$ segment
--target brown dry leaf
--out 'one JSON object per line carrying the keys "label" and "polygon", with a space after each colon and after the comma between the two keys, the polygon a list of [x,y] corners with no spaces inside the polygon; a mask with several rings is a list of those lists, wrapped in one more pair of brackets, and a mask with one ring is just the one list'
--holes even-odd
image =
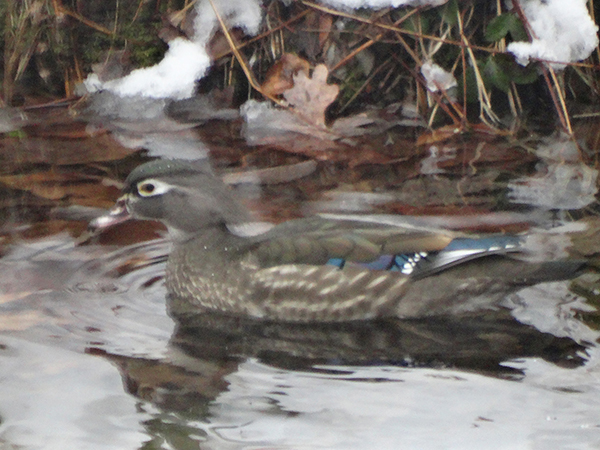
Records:
{"label": "brown dry leaf", "polygon": [[320,126],[312,123],[300,113],[291,108],[287,109],[276,109],[268,103],[250,100],[241,107],[241,113],[247,123],[241,133],[249,145],[264,145],[279,144],[297,139],[300,135],[304,138],[326,141],[331,141],[343,137],[324,126]]}
{"label": "brown dry leaf", "polygon": [[36,134],[27,139],[20,139],[16,137],[5,137],[0,140],[0,163],[4,168],[11,167],[17,167],[28,164],[47,163],[61,165],[68,165],[83,164],[91,162],[111,161],[121,159],[131,154],[135,151],[125,147],[119,143],[108,133],[101,133],[94,137],[76,138],[55,138],[43,136],[38,138]]}
{"label": "brown dry leaf", "polygon": [[508,172],[523,173],[531,162],[535,162],[538,158],[531,152],[527,152],[521,147],[512,145],[489,135],[478,135],[477,138],[464,140],[459,137],[448,139],[445,142],[418,147],[425,151],[420,155],[419,174],[433,174],[432,169],[437,173],[474,174],[486,168],[491,168]]}
{"label": "brown dry leaf", "polygon": [[261,87],[262,92],[266,95],[275,97],[280,95],[294,86],[294,81],[293,77],[303,70],[307,75],[310,71],[310,65],[308,61],[295,55],[288,53],[284,53],[280,59],[267,71],[265,80]]}
{"label": "brown dry leaf", "polygon": [[56,220],[52,219],[37,223],[29,224],[27,228],[13,232],[20,239],[38,239],[59,234],[60,233],[67,233],[72,236],[80,236],[87,228],[88,221],[82,221],[81,218],[76,218],[72,220]]}
{"label": "brown dry leaf", "polygon": [[319,27],[318,25],[319,32],[319,42],[320,50],[322,51],[325,44],[330,35],[333,24],[333,16],[329,14],[319,14]]}
{"label": "brown dry leaf", "polygon": [[[452,138],[466,130],[454,125],[447,125],[434,130],[428,131],[420,135],[417,140],[417,145],[432,144],[442,142]],[[475,133],[479,136],[489,136],[493,138],[501,136],[508,136],[512,133],[507,130],[500,130],[491,128],[484,124],[470,124],[468,130],[469,132]]]}
{"label": "brown dry leaf", "polygon": [[348,166],[351,168],[357,167],[363,165],[374,165],[389,164],[394,159],[374,149],[369,146],[364,146],[353,150],[355,150],[350,152]]}
{"label": "brown dry leaf", "polygon": [[369,130],[363,127],[368,125],[372,125],[376,123],[380,123],[379,131],[382,132],[387,128],[391,127],[393,123],[387,123],[384,121],[378,121],[365,113],[361,113],[352,116],[339,118],[332,125],[331,129],[336,133],[346,137],[354,136],[358,136],[366,134],[374,134],[374,130]]}
{"label": "brown dry leaf", "polygon": [[117,187],[105,185],[99,177],[88,177],[75,173],[59,173],[52,171],[18,175],[10,175],[0,176],[0,182],[14,189],[27,191],[39,197],[51,200],[61,200],[67,198],[73,203],[86,206],[103,207],[108,208],[113,204],[118,192]]}
{"label": "brown dry leaf", "polygon": [[336,141],[318,136],[312,136],[307,133],[298,133],[290,132],[283,135],[269,137],[265,136],[258,142],[255,145],[267,146],[271,148],[275,148],[290,154],[301,155],[321,161],[338,161],[348,159],[343,155],[339,154],[344,145]]}
{"label": "brown dry leaf", "polygon": [[325,65],[321,64],[315,67],[311,79],[303,70],[294,76],[294,87],[284,92],[284,97],[298,114],[310,123],[320,127],[325,127],[325,110],[336,98],[339,92],[339,86],[330,84],[327,84],[328,70]]}
{"label": "brown dry leaf", "polygon": [[339,162],[346,162],[351,169],[362,165],[383,164],[388,164],[395,159],[374,149],[369,145],[351,145],[341,140],[327,140],[317,137],[300,134],[289,134],[286,139],[278,138],[274,139],[270,142],[265,141],[263,145],[269,145],[269,146],[294,155],[303,155],[318,161]]}
{"label": "brown dry leaf", "polygon": [[419,145],[432,144],[442,142],[447,140],[458,134],[461,130],[457,127],[453,125],[449,125],[434,130],[428,131],[420,135],[417,139],[416,145],[421,146]]}
{"label": "brown dry leaf", "polygon": [[[212,61],[216,61],[228,54],[232,53],[231,47],[228,40],[221,30],[217,30],[207,45],[207,52]],[[241,42],[245,36],[244,31],[238,28],[230,29],[229,33],[233,38],[235,42]]]}

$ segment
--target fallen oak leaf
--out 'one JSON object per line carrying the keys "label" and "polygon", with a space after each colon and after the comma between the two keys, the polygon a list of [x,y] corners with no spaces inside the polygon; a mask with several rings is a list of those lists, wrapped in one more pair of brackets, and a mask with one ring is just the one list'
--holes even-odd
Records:
{"label": "fallen oak leaf", "polygon": [[330,141],[338,139],[341,137],[328,129],[324,126],[314,126],[298,114],[290,110],[277,109],[269,103],[252,100],[248,100],[240,109],[240,113],[245,120],[245,124],[243,128],[242,133],[249,145],[261,145],[270,144],[282,140],[295,139],[293,133],[295,133]]}
{"label": "fallen oak leaf", "polygon": [[382,120],[372,117],[365,113],[360,113],[352,116],[339,118],[332,124],[331,129],[335,133],[345,137],[360,136],[366,134],[374,134],[374,130],[369,130],[364,126],[379,125],[379,130],[380,132],[395,125],[395,123]]}
{"label": "fallen oak leaf", "polygon": [[332,84],[327,84],[328,70],[324,64],[316,65],[311,78],[303,71],[298,72],[294,77],[294,87],[288,90],[283,93],[284,97],[295,112],[302,116],[305,120],[314,125],[325,128],[325,111],[330,104],[335,100],[339,92],[339,86]]}
{"label": "fallen oak leaf", "polygon": [[[249,100],[240,108],[240,113],[245,122],[241,133],[249,145],[264,145],[275,146],[287,152],[306,155],[321,160],[329,160],[333,157],[326,151],[335,149],[339,152],[352,149],[357,143],[344,138],[355,137],[380,132],[398,123],[374,117],[366,113],[339,119],[329,127],[325,124],[325,110],[337,97],[340,88],[336,85],[327,84],[328,70],[322,63],[315,68],[311,77],[304,71],[299,71],[294,77],[294,87],[285,91],[283,95],[288,103],[288,109],[281,109],[274,107],[269,103]],[[370,152],[357,158],[342,154],[335,156],[335,160],[353,160],[355,165],[370,163],[386,163],[390,161],[390,157],[382,155],[378,152]]]}
{"label": "fallen oak leaf", "polygon": [[310,70],[310,66],[308,61],[295,55],[288,53],[284,53],[278,61],[274,65],[270,67],[266,74],[265,80],[261,86],[262,92],[270,96],[275,97],[294,87],[294,76],[301,72],[308,74]]}

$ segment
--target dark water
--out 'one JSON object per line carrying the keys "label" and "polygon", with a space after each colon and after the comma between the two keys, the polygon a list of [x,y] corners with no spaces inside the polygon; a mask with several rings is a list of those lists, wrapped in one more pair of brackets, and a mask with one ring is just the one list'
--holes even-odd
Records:
{"label": "dark water", "polygon": [[[84,125],[61,117],[48,117],[19,134],[2,136],[2,211],[0,283],[0,448],[15,449],[314,449],[499,449],[600,448],[600,376],[595,307],[570,289],[570,282],[545,283],[507,296],[503,308],[469,317],[327,325],[288,325],[254,322],[207,315],[192,323],[176,325],[165,312],[164,259],[170,248],[157,225],[129,224],[96,237],[85,235],[86,221],[118,196],[118,181],[151,153],[169,155],[179,151],[209,159],[219,174],[231,168],[247,171],[300,160],[277,152],[245,156],[222,141],[202,141],[197,133],[120,135],[103,133],[90,136]],[[464,190],[450,202],[447,181],[436,169],[431,174],[432,154],[426,154],[428,172],[399,185],[397,166],[372,166],[350,169],[334,164],[320,164],[316,171],[299,180],[276,185],[246,184],[237,186],[240,197],[261,216],[277,221],[317,210],[394,212],[417,208],[420,198],[407,199],[415,184],[445,193],[446,202],[430,201],[419,213],[465,209]],[[412,167],[423,167],[416,153]],[[479,213],[496,206],[485,202]]]}

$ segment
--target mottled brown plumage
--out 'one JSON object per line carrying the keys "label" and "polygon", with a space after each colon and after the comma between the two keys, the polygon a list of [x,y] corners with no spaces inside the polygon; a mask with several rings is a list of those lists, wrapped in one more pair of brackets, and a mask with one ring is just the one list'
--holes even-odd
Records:
{"label": "mottled brown plumage", "polygon": [[493,307],[508,292],[524,285],[572,276],[580,262],[546,261],[546,256],[537,258],[527,246],[527,239],[515,236],[493,236],[469,238],[445,230],[417,227],[410,221],[395,217],[323,216],[291,221],[275,226],[254,221],[225,185],[202,166],[186,161],[171,160],[147,163],[134,170],[127,180],[123,196],[109,215],[95,220],[94,226],[103,227],[130,217],[162,221],[168,228],[175,242],[167,264],[166,284],[170,294],[170,311],[177,316],[197,314],[207,310],[271,320],[294,321],[344,321],[388,316],[411,317],[468,312]]}

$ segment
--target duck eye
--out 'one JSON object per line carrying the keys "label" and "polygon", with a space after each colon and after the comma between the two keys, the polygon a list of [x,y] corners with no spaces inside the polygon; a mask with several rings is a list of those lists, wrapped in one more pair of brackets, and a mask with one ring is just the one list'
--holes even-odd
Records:
{"label": "duck eye", "polygon": [[168,184],[158,180],[148,179],[137,184],[137,194],[142,197],[146,197],[157,196],[165,193],[170,190],[172,186]]}
{"label": "duck eye", "polygon": [[142,183],[138,185],[138,193],[142,196],[150,196],[155,192],[156,188],[156,187],[153,183],[145,182],[147,183]]}

